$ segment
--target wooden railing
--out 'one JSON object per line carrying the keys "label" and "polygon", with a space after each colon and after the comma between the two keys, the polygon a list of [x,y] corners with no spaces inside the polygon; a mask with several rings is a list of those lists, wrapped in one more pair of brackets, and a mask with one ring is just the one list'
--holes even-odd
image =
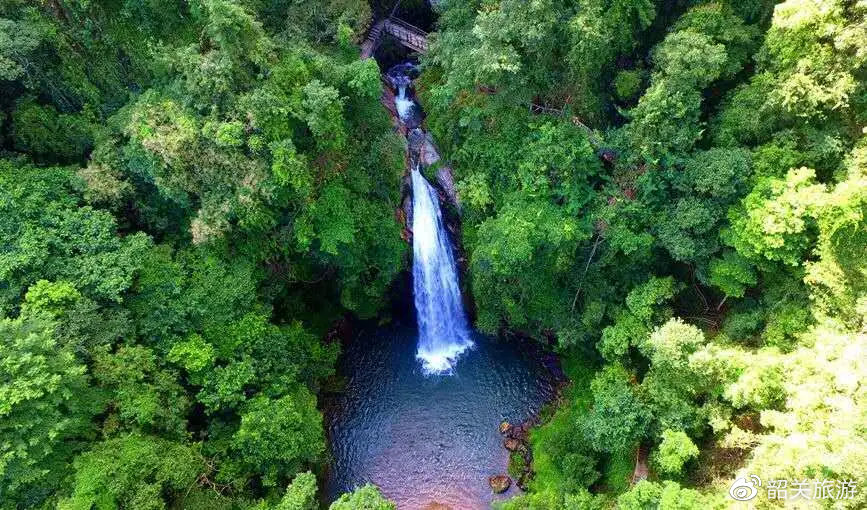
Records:
{"label": "wooden railing", "polygon": [[426,32],[396,17],[389,17],[386,21],[384,27],[384,32],[392,36],[405,46],[415,51],[423,53],[427,51],[428,47],[427,36]]}
{"label": "wooden railing", "polygon": [[393,16],[391,16],[374,24],[362,46],[362,58],[368,58],[372,56],[374,51],[377,47],[381,38],[384,33],[388,34],[393,37],[402,45],[414,51],[421,53],[425,53],[428,49],[427,33],[419,28]]}

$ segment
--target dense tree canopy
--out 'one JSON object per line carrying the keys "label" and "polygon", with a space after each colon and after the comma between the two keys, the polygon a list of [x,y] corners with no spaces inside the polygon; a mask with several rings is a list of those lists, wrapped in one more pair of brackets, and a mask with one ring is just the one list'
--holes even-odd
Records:
{"label": "dense tree canopy", "polygon": [[[835,0],[790,0],[781,2],[626,2],[536,3],[525,11],[509,2],[442,2],[437,36],[421,79],[428,123],[453,164],[463,209],[463,244],[471,261],[468,283],[478,306],[478,326],[489,331],[516,331],[542,339],[558,349],[575,384],[558,412],[532,434],[535,476],[528,494],[504,504],[502,508],[569,508],[578,497],[577,509],[616,503],[619,508],[725,508],[725,490],[738,473],[762,473],[780,478],[859,478],[863,469],[846,459],[867,454],[860,417],[867,408],[862,390],[826,379],[825,373],[861,382],[867,375],[860,361],[865,347],[865,136],[867,76],[863,6]],[[628,487],[639,446],[646,453],[652,481]],[[811,438],[829,438],[816,456],[796,453]],[[838,504],[851,509],[863,504],[863,495]],[[529,103],[551,108],[534,115]],[[548,133],[574,133],[569,140]],[[605,502],[588,499],[587,489]],[[832,355],[845,344],[851,351]]]}
{"label": "dense tree canopy", "polygon": [[[367,2],[294,3],[227,0],[128,2],[0,1],[0,144],[0,387],[0,430],[0,508],[242,508],[283,504],[287,508],[313,508],[318,498],[310,470],[320,470],[327,448],[316,396],[324,380],[332,376],[339,345],[323,341],[333,322],[349,312],[364,318],[379,314],[392,279],[404,268],[406,248],[393,212],[398,203],[404,148],[378,101],[381,86],[376,61],[360,61],[353,46],[371,22]],[[368,490],[355,498],[374,501]]]}
{"label": "dense tree canopy", "polygon": [[[434,7],[435,22],[416,86],[428,129],[453,172],[458,197],[463,290],[472,298],[478,330],[541,344],[558,355],[571,382],[529,438],[534,476],[517,497],[497,504],[505,510],[728,508],[728,486],[737,478],[867,480],[867,364],[867,6],[848,0],[443,0]],[[357,50],[377,14],[393,6],[361,0],[43,0],[0,0],[0,509],[314,509],[326,504],[317,483],[329,458],[321,401],[322,388],[338,387],[336,326],[346,319],[389,319],[391,292],[409,263],[401,208],[406,142],[381,105],[380,65]],[[375,485],[367,484],[337,498],[331,510],[395,509]],[[867,507],[867,492],[861,486],[852,498],[833,502],[840,509]],[[761,491],[755,508],[774,506]]]}

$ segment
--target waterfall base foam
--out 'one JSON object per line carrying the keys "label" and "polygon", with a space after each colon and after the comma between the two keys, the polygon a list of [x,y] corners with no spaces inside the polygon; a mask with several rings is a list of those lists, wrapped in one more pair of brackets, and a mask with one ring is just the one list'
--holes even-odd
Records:
{"label": "waterfall base foam", "polygon": [[431,375],[444,375],[453,373],[453,369],[460,355],[470,348],[474,346],[472,341],[468,340],[462,343],[453,343],[434,351],[430,351],[422,347],[419,347],[416,354],[416,358],[421,362],[424,373]]}

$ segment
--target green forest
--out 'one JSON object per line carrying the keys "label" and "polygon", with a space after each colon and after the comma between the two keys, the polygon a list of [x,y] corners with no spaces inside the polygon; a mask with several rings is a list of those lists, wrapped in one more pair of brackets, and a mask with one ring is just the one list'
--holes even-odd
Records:
{"label": "green forest", "polygon": [[[493,505],[502,510],[697,510],[735,508],[867,508],[867,1],[858,0],[444,0],[403,0],[403,9],[430,21],[429,50],[418,56],[421,72],[416,85],[425,125],[452,169],[460,205],[461,284],[479,331],[555,353],[570,381],[528,435],[533,465],[509,467],[533,471],[525,491]],[[389,322],[413,261],[401,209],[407,142],[381,101],[384,85],[376,58],[360,59],[359,45],[393,2],[357,0],[0,0],[0,509],[117,510],[390,510],[398,507],[370,483],[329,501],[321,489],[330,451],[322,410],[323,394],[340,391],[341,328],[349,322]],[[839,497],[773,501],[763,486],[756,499],[740,504],[728,495],[732,481],[754,474],[766,480],[855,480],[858,490]]]}

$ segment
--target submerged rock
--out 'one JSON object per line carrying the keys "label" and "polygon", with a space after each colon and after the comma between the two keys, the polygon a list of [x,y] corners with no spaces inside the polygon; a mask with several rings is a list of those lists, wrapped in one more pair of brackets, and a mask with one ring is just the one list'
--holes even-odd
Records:
{"label": "submerged rock", "polygon": [[498,494],[507,491],[511,485],[511,480],[509,476],[505,475],[496,475],[489,478],[489,484],[493,492]]}
{"label": "submerged rock", "polygon": [[436,502],[432,502],[423,507],[423,510],[454,510],[450,506]]}

